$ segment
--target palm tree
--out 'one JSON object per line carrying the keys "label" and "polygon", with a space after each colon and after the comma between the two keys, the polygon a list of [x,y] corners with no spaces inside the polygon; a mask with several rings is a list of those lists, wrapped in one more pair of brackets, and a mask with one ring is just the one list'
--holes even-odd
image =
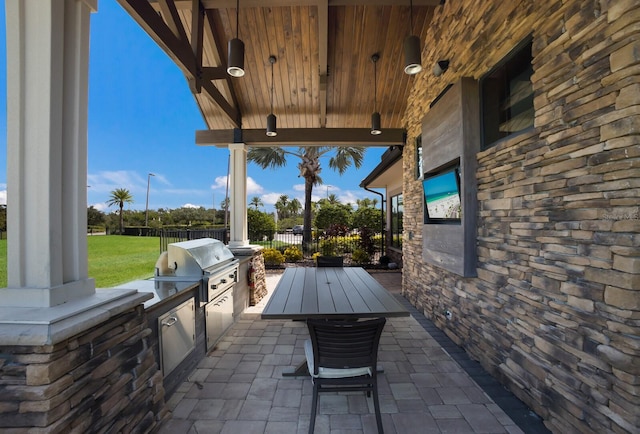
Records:
{"label": "palm tree", "polygon": [[283,194],[284,195],[280,195],[277,201],[274,206],[276,209],[278,213],[279,218],[282,219],[286,218],[289,204],[289,199],[287,195]]}
{"label": "palm tree", "polygon": [[300,212],[302,209],[302,205],[299,201],[298,199],[294,198],[289,203],[287,207],[288,211],[294,216],[298,216]]}
{"label": "palm tree", "polygon": [[336,195],[332,193],[327,198],[328,203],[331,204],[336,205],[334,204],[339,204],[340,202]]}
{"label": "palm tree", "polygon": [[257,211],[258,207],[264,206],[263,202],[261,200],[258,196],[253,196],[250,202],[251,207],[252,206],[254,206]]}
{"label": "palm tree", "polygon": [[134,203],[133,197],[127,189],[121,188],[120,189],[116,189],[111,192],[107,204],[108,206],[117,205],[119,206],[119,218],[120,234],[123,234],[124,230],[123,209],[125,203]]}
{"label": "palm tree", "polygon": [[321,171],[320,158],[326,154],[335,151],[335,155],[329,159],[329,167],[337,171],[341,176],[352,164],[357,168],[361,167],[365,149],[361,147],[330,147],[299,147],[296,151],[292,151],[277,147],[267,148],[268,147],[251,148],[248,153],[248,159],[264,169],[269,168],[275,169],[286,165],[286,155],[292,155],[302,160],[298,164],[299,173],[305,180],[305,195],[304,216],[303,247],[308,246],[311,240],[311,199],[313,186],[322,184],[322,180],[319,175]]}

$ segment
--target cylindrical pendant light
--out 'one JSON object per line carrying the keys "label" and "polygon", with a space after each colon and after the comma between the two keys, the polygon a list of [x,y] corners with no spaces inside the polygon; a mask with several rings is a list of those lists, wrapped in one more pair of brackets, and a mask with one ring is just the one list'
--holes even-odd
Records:
{"label": "cylindrical pendant light", "polygon": [[231,39],[228,44],[228,63],[227,70],[228,74],[234,77],[241,77],[245,75],[244,66],[244,42],[237,38]]}
{"label": "cylindrical pendant light", "polygon": [[382,133],[381,126],[381,116],[379,112],[374,112],[371,117],[371,129],[370,133],[373,135],[379,135]]}
{"label": "cylindrical pendant light", "polygon": [[270,102],[270,107],[271,111],[267,118],[267,122],[266,135],[270,137],[275,137],[277,134],[277,119],[273,112],[273,101],[274,79],[274,64],[276,61],[276,57],[272,55],[269,57],[269,61],[271,64],[271,79]]}
{"label": "cylindrical pendant light", "polygon": [[267,122],[266,135],[270,137],[274,137],[277,136],[277,120],[276,116],[272,113],[270,113],[267,117]]}
{"label": "cylindrical pendant light", "polygon": [[234,77],[241,77],[245,75],[244,66],[244,43],[239,38],[239,0],[237,0],[236,15],[236,38],[232,39],[228,42],[228,58],[227,73]]}
{"label": "cylindrical pendant light", "polygon": [[[413,75],[418,73],[422,70],[421,59],[420,37],[413,35],[409,35],[404,42],[404,49],[405,63],[404,72],[409,75]],[[413,32],[413,21],[412,0],[410,0],[410,32]]]}
{"label": "cylindrical pendant light", "polygon": [[420,40],[418,36],[412,35],[406,38],[404,42],[404,46],[405,64],[404,71],[406,74],[413,75],[419,73],[422,69],[421,61],[421,57]]}
{"label": "cylindrical pendant light", "polygon": [[370,133],[373,135],[379,135],[382,133],[381,126],[381,116],[379,112],[377,112],[377,62],[379,59],[379,55],[376,53],[371,56],[371,59],[374,64],[374,112],[371,117],[371,128]]}

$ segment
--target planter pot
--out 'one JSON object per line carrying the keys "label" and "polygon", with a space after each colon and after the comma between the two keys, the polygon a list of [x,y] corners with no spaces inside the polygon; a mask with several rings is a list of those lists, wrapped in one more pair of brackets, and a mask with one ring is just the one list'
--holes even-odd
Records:
{"label": "planter pot", "polygon": [[316,263],[317,267],[343,267],[343,256],[318,256],[316,259]]}

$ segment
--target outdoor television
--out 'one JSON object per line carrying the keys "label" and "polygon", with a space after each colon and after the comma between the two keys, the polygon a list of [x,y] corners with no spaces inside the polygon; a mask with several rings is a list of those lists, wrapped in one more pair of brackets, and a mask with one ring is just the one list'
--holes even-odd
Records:
{"label": "outdoor television", "polygon": [[425,207],[425,223],[460,223],[462,212],[460,189],[460,173],[459,164],[445,167],[445,168],[425,173],[422,184],[423,188]]}

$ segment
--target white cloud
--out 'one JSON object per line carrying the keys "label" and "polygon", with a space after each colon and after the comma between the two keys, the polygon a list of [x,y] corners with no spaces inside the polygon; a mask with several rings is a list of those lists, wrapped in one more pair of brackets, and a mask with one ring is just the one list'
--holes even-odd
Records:
{"label": "white cloud", "polygon": [[211,188],[215,190],[220,189],[226,189],[227,185],[227,176],[220,176],[215,178],[214,183],[211,187]]}
{"label": "white cloud", "polygon": [[103,171],[87,175],[87,184],[92,191],[101,192],[110,192],[118,188],[125,188],[134,193],[146,192],[148,181],[151,185],[158,183],[167,186],[171,186],[171,184],[164,175],[155,173],[153,177],[149,177],[148,174],[141,174],[135,171],[123,171]]}
{"label": "white cloud", "polygon": [[304,192],[305,190],[305,184],[296,184],[292,186],[295,191],[300,191]]}
{"label": "white cloud", "polygon": [[[259,184],[251,177],[247,177],[246,182],[247,194],[254,194],[252,195],[261,194],[265,189]],[[227,176],[220,176],[215,178],[214,183],[211,187],[211,189],[216,190],[226,190],[227,186]]]}
{"label": "white cloud", "polygon": [[183,205],[182,204],[182,208],[200,208],[200,206],[198,205],[196,205],[188,203]]}
{"label": "white cloud", "polygon": [[253,194],[253,195],[257,194],[261,194],[264,190],[264,188],[253,180],[251,177],[247,177],[247,194]]}
{"label": "white cloud", "polygon": [[87,178],[87,183],[93,191],[103,191],[110,192],[117,188],[126,188],[131,191],[138,186],[143,186],[146,190],[146,179],[143,179],[137,172],[129,171],[103,171],[96,174],[89,174]]}
{"label": "white cloud", "polygon": [[90,206],[93,206],[96,210],[104,212],[107,212],[109,208],[106,203],[103,202],[101,203],[90,204]]}
{"label": "white cloud", "polygon": [[[6,205],[7,203],[7,193],[6,189],[0,191],[0,205]],[[6,188],[6,186],[3,187]]]}
{"label": "white cloud", "polygon": [[261,198],[264,204],[267,205],[273,205],[277,202],[281,195],[281,193],[268,193],[263,195],[262,194]]}
{"label": "white cloud", "polygon": [[355,207],[358,198],[359,199],[360,199],[359,195],[354,194],[354,192],[350,191],[345,191],[338,195],[338,198],[341,203],[346,204],[351,204]]}

